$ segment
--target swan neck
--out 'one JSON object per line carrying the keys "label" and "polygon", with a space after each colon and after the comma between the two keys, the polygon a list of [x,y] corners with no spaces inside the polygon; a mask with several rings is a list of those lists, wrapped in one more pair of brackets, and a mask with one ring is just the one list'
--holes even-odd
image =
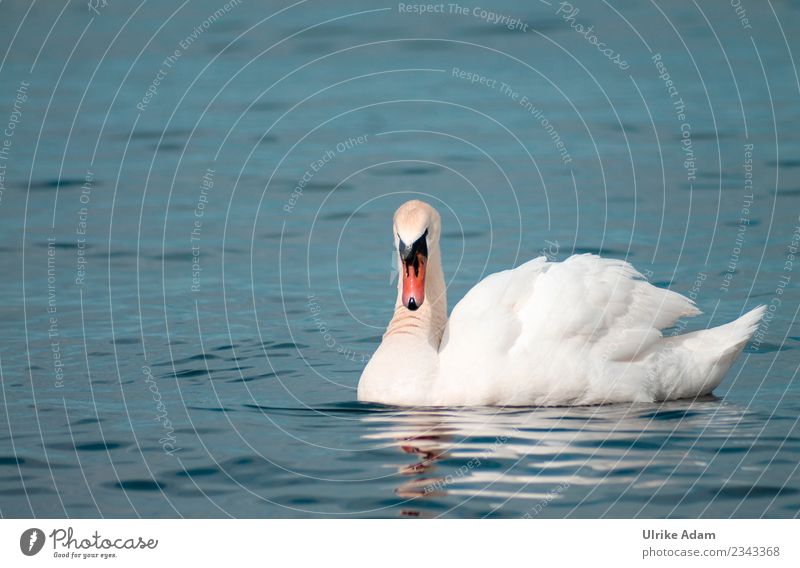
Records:
{"label": "swan neck", "polygon": [[438,350],[447,318],[447,305],[445,281],[440,259],[438,245],[429,252],[425,283],[425,299],[422,305],[417,310],[411,311],[402,304],[402,278],[398,278],[398,291],[395,306],[394,315],[384,335],[384,340],[394,336],[411,335],[425,340]]}

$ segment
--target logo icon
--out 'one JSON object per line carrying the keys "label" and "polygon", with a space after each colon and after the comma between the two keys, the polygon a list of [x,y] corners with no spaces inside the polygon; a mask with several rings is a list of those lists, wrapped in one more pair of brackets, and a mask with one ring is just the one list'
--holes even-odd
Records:
{"label": "logo icon", "polygon": [[27,556],[33,556],[40,552],[45,543],[45,536],[42,530],[35,528],[30,528],[23,532],[20,538],[20,548],[23,554]]}

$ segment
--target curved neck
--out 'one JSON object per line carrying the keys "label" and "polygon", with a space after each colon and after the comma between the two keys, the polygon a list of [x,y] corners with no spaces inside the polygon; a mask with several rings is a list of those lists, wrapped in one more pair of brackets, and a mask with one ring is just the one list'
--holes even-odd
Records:
{"label": "curved neck", "polygon": [[426,267],[425,282],[425,299],[422,305],[415,311],[408,310],[402,303],[402,278],[398,278],[398,291],[393,318],[390,322],[384,335],[384,340],[393,336],[411,335],[427,341],[434,349],[438,350],[447,320],[447,309],[446,288],[438,244],[429,250],[428,262]]}

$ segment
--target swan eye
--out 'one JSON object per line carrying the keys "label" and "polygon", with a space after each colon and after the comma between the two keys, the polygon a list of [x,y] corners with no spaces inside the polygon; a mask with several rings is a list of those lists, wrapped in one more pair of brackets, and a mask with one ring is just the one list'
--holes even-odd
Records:
{"label": "swan eye", "polygon": [[427,243],[428,229],[426,229],[422,235],[413,243],[411,245],[407,245],[398,235],[398,249],[401,256],[404,260],[409,261],[413,258],[416,253],[420,253],[427,256],[428,252],[427,247]]}

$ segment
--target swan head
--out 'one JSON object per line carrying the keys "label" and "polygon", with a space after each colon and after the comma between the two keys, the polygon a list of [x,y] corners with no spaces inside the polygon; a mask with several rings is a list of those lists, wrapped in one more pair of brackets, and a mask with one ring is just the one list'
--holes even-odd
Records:
{"label": "swan head", "polygon": [[425,298],[425,276],[430,253],[438,243],[440,232],[440,217],[437,211],[427,203],[417,200],[411,200],[399,207],[395,213],[393,221],[395,244],[399,254],[399,263],[402,286],[402,303],[408,309],[413,311],[422,306]]}

